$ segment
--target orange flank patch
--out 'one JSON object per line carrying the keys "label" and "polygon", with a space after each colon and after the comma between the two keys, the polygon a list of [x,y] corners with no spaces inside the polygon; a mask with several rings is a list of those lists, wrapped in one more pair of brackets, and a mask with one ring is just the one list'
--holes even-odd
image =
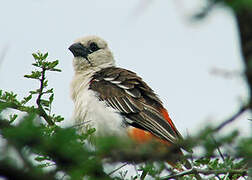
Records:
{"label": "orange flank patch", "polygon": [[172,145],[168,141],[161,139],[157,137],[151,133],[147,131],[137,128],[131,127],[130,129],[129,127],[128,133],[129,137],[135,141],[140,144],[152,142],[150,141],[154,141],[159,142],[168,146]]}
{"label": "orange flank patch", "polygon": [[171,126],[174,131],[176,131],[176,130],[175,126],[170,118],[168,113],[166,109],[165,108],[161,108],[160,110],[163,116],[168,122]]}
{"label": "orange flank patch", "polygon": [[[173,144],[170,142],[160,138],[145,130],[133,127],[129,127],[127,130],[128,136],[133,140],[140,145],[140,144],[144,144],[154,142],[155,148],[158,154],[159,153],[166,153]],[[171,149],[171,154],[167,156],[167,163],[174,167],[179,159],[180,158],[176,156],[179,155],[183,155],[182,151],[178,148],[178,150],[175,146],[175,149]],[[163,115],[164,119],[168,121],[174,131],[176,131],[176,130],[175,126],[170,118],[166,109],[162,108],[161,107],[160,112]],[[181,171],[184,169],[177,168],[177,170]],[[170,161],[169,158],[169,157],[171,157]],[[172,155],[174,154],[175,156]]]}
{"label": "orange flank patch", "polygon": [[132,127],[132,128],[129,129],[128,133],[129,137],[136,141],[138,143],[145,143],[150,141],[153,140],[154,135],[153,135],[149,132],[141,129]]}

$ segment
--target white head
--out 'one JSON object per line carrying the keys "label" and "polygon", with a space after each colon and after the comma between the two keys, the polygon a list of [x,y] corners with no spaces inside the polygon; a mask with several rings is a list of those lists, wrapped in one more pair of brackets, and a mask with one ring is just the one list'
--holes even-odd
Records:
{"label": "white head", "polygon": [[108,47],[106,42],[102,39],[96,36],[86,36],[88,37],[81,38],[76,40],[75,43],[70,46],[69,49],[73,54],[74,55],[73,64],[75,72],[82,72],[90,68],[94,68],[94,69],[98,68],[102,68],[114,66],[115,62],[114,61],[113,55]]}

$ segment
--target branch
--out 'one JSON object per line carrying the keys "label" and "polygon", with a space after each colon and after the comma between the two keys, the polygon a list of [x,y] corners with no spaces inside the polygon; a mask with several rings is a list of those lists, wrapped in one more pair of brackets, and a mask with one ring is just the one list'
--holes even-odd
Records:
{"label": "branch", "polygon": [[19,105],[15,103],[11,102],[7,102],[0,100],[0,107],[15,109],[23,112],[31,113],[31,112],[35,113],[40,116],[44,118],[46,122],[50,125],[54,125],[54,122],[52,120],[46,113],[43,109],[31,107]]}
{"label": "branch", "polygon": [[42,68],[41,76],[42,76],[40,80],[39,78],[40,82],[40,85],[39,92],[36,102],[38,106],[39,115],[43,117],[47,122],[50,125],[55,125],[51,118],[48,115],[43,108],[41,104],[41,100],[42,96],[44,93],[43,91],[44,87],[45,75],[46,69],[44,68]]}
{"label": "branch", "polygon": [[8,108],[14,109],[24,112],[31,113],[29,112],[34,112],[38,114],[39,116],[37,109],[38,108],[33,108],[26,106],[19,105],[13,102],[7,102],[0,100],[0,107],[3,107],[3,109]]}
{"label": "branch", "polygon": [[46,72],[45,68],[42,68],[41,76],[42,76],[40,80],[39,78],[40,84],[39,92],[36,102],[39,108],[41,107],[42,109],[41,102],[41,98],[43,94],[44,85],[43,85],[45,78],[45,70]]}
{"label": "branch", "polygon": [[228,119],[223,122],[212,131],[215,132],[216,132],[220,130],[228,124],[232,122],[245,112],[249,107],[249,105],[245,105],[241,107],[239,111],[235,113],[232,117]]}
{"label": "branch", "polygon": [[38,110],[38,113],[37,114],[43,117],[48,124],[52,126],[56,124],[52,121],[52,120],[50,116],[47,115],[47,114],[42,107],[40,109],[40,107],[36,110]]}
{"label": "branch", "polygon": [[225,161],[224,155],[223,155],[217,142],[212,134],[209,136],[211,137],[213,141],[216,146],[216,148],[219,154],[223,161]]}
{"label": "branch", "polygon": [[214,174],[216,175],[229,173],[230,174],[242,174],[243,176],[248,175],[248,173],[246,169],[242,169],[238,170],[232,169],[213,170],[207,170],[192,168],[192,169],[177,173],[178,174],[175,174],[163,177],[160,179],[168,179],[172,178],[181,177],[185,175],[200,173],[199,174],[209,175]]}
{"label": "branch", "polygon": [[109,173],[108,172],[108,176],[110,176],[115,173],[115,172],[119,170],[127,165],[128,165],[128,163],[124,163],[124,164],[115,169]]}

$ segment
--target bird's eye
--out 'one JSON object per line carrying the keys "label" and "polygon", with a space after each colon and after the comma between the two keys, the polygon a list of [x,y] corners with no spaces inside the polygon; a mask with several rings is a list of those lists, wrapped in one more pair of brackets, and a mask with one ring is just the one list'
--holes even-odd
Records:
{"label": "bird's eye", "polygon": [[93,52],[96,51],[100,49],[97,45],[97,44],[93,42],[89,45],[89,49]]}

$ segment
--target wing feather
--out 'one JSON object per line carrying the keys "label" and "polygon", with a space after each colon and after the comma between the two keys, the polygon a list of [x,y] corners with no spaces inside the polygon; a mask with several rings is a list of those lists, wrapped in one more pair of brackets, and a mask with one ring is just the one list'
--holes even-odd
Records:
{"label": "wing feather", "polygon": [[100,99],[105,101],[108,105],[117,110],[124,116],[128,119],[127,123],[130,125],[139,127],[150,132],[156,136],[172,143],[176,143],[180,139],[182,138],[177,130],[174,125],[169,123],[162,114],[160,110],[163,108],[162,102],[160,100],[149,86],[138,76],[133,72],[123,69],[114,67],[110,67],[101,70],[96,73],[90,83],[90,89],[96,91]]}

